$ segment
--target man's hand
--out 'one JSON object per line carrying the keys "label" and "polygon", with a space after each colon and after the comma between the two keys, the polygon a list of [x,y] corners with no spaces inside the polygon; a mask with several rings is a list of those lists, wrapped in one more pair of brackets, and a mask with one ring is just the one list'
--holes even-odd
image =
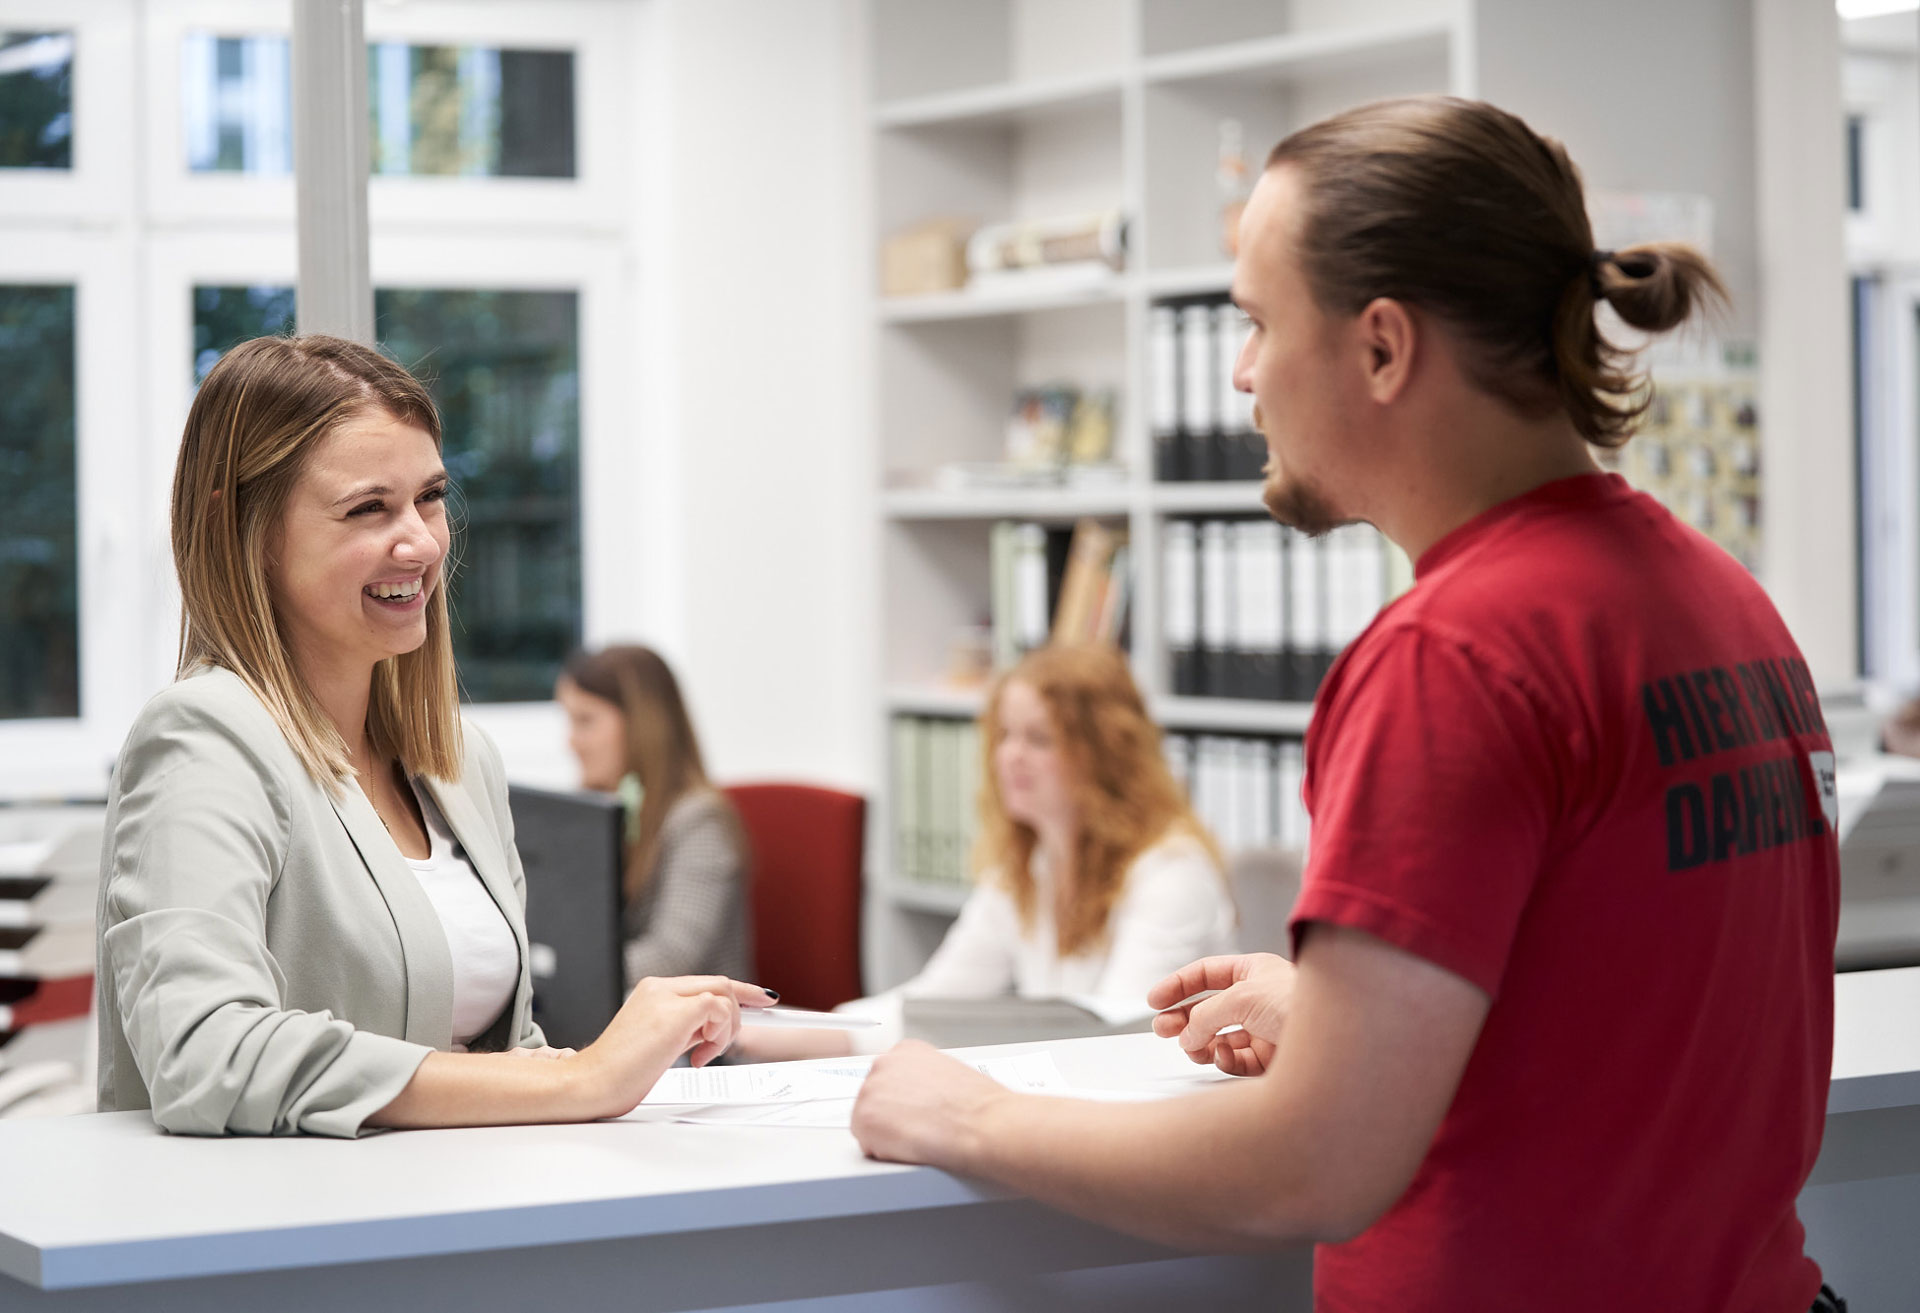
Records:
{"label": "man's hand", "polygon": [[[1147,994],[1147,1004],[1161,1010],[1154,1020],[1154,1032],[1164,1038],[1176,1038],[1192,1062],[1213,1064],[1231,1075],[1252,1076],[1263,1073],[1272,1059],[1291,1005],[1296,973],[1293,964],[1271,953],[1202,958],[1156,984]],[[1173,1006],[1194,994],[1209,990],[1222,991],[1185,1008]]]}
{"label": "man's hand", "polygon": [[964,1172],[976,1153],[983,1115],[1010,1092],[987,1076],[922,1042],[908,1040],[876,1059],[853,1108],[851,1129],[865,1154],[876,1159],[920,1163]]}

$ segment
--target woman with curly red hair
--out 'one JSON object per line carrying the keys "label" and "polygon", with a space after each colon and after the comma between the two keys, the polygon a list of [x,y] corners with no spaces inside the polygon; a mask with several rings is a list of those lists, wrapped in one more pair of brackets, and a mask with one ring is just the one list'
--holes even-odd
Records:
{"label": "woman with curly red hair", "polygon": [[899,998],[1100,996],[1142,1004],[1149,986],[1194,958],[1230,951],[1235,917],[1218,850],[1164,762],[1159,735],[1122,656],[1110,646],[1074,645],[1037,649],[1004,675],[991,692],[980,720],[987,763],[979,804],[981,827],[974,858],[978,881],[952,928],[919,975],[886,995],[847,1006],[879,1012],[887,1022],[878,1032],[762,1031],[743,1033],[738,1049],[761,1060],[878,1049],[898,1038]]}

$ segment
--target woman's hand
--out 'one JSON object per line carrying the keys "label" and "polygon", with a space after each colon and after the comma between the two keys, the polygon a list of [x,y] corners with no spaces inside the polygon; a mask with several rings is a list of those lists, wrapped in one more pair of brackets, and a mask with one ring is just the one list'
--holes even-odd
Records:
{"label": "woman's hand", "polygon": [[759,987],[717,975],[642,979],[597,1041],[565,1060],[573,1070],[587,1106],[586,1115],[593,1118],[619,1116],[631,1111],[679,1056],[690,1051],[693,1066],[702,1066],[727,1049],[739,1031],[741,1007],[769,1007],[778,997]]}
{"label": "woman's hand", "polygon": [[[1147,994],[1147,1004],[1161,1010],[1154,1020],[1155,1034],[1176,1039],[1195,1063],[1211,1063],[1231,1075],[1251,1076],[1263,1073],[1274,1055],[1290,1006],[1295,978],[1294,964],[1276,955],[1262,953],[1201,959],[1157,983]],[[1210,990],[1220,991],[1187,1007],[1174,1006],[1191,995]]]}

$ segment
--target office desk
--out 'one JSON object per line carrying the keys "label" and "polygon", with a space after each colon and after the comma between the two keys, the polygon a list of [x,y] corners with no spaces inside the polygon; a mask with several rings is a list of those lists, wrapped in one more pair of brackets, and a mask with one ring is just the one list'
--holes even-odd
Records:
{"label": "office desk", "polygon": [[[578,1125],[387,1133],[352,1142],[311,1138],[206,1140],[160,1134],[144,1111],[0,1125],[0,1310],[423,1309],[655,1310],[720,1307],[986,1281],[986,1285],[926,1293],[939,1309],[978,1307],[1153,1308],[1199,1294],[1223,1309],[1307,1307],[1310,1254],[1198,1259],[1110,1232],[932,1170],[869,1162],[845,1131],[672,1124],[645,1108],[627,1120]],[[1071,1084],[1136,1089],[1190,1067],[1170,1043],[1138,1035],[979,1051],[1049,1048]],[[897,1307],[897,1292],[855,1305]]]}
{"label": "office desk", "polygon": [[[161,1135],[143,1112],[0,1125],[0,1309],[290,1310],[413,1308],[666,1310],[794,1301],[802,1308],[897,1308],[912,1289],[915,1306],[936,1309],[1309,1308],[1310,1254],[1300,1249],[1259,1256],[1182,1256],[932,1170],[867,1162],[844,1131],[669,1124],[647,1110],[632,1119],[586,1125],[394,1133],[351,1142],[301,1138],[204,1140]],[[1866,1313],[1874,1289],[1920,1291],[1920,1262],[1908,1242],[1920,1208],[1920,968],[1839,977],[1835,1073],[1825,1152],[1802,1200],[1812,1251]],[[1050,1047],[1067,1081],[1083,1087],[1142,1088],[1187,1065],[1168,1042],[1134,1035],[1002,1048]]]}

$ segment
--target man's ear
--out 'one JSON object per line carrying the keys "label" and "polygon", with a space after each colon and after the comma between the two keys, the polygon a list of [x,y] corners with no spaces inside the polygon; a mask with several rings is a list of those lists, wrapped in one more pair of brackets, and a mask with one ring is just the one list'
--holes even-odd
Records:
{"label": "man's ear", "polygon": [[1400,301],[1382,297],[1375,299],[1363,308],[1358,317],[1360,341],[1365,354],[1364,367],[1370,398],[1378,404],[1390,404],[1399,398],[1411,377],[1419,341],[1419,325],[1408,307]]}

